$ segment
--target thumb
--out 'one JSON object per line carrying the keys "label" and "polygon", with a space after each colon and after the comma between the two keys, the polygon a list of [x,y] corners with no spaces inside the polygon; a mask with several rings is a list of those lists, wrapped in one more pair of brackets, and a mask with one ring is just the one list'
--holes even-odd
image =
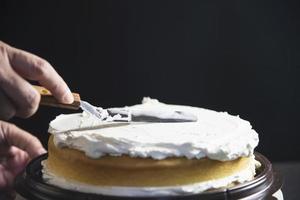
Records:
{"label": "thumb", "polygon": [[46,152],[39,140],[36,137],[25,131],[10,123],[0,121],[0,145],[14,146],[19,148],[23,150],[28,153],[28,155],[32,158],[34,158]]}

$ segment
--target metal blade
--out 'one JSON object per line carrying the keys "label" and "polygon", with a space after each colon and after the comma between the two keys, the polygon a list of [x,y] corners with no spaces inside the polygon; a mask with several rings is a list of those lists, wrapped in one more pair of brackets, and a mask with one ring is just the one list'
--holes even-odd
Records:
{"label": "metal blade", "polygon": [[174,110],[166,110],[163,112],[159,109],[153,109],[146,111],[140,111],[130,110],[123,108],[112,108],[104,109],[100,107],[96,107],[85,101],[81,101],[80,107],[85,111],[90,114],[98,118],[103,121],[129,122],[155,122],[160,123],[183,122],[193,122],[197,121],[197,116],[187,112]]}
{"label": "metal blade", "polygon": [[157,115],[154,113],[135,113],[133,112],[131,116],[132,121],[134,121],[139,122],[137,121],[144,122],[142,121],[151,122],[170,123],[175,122],[193,122],[197,121],[197,117],[194,115],[193,114],[181,111],[167,111],[162,114],[164,115]]}
{"label": "metal blade", "polygon": [[96,107],[85,101],[80,100],[82,101],[80,101],[80,106],[82,110],[100,119],[101,120],[105,120],[109,115],[106,110],[100,107]]}

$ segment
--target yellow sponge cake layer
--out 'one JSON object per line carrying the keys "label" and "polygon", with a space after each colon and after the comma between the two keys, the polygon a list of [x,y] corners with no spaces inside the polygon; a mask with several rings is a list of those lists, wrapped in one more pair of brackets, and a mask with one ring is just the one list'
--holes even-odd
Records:
{"label": "yellow sponge cake layer", "polygon": [[97,159],[88,158],[83,152],[75,149],[65,148],[57,148],[54,144],[52,135],[49,140],[48,151],[49,155],[46,164],[49,170],[56,175],[64,178],[88,184],[99,186],[132,186],[136,187],[161,186],[169,186],[184,185],[220,179],[233,175],[249,167],[253,158],[249,157],[242,157],[235,160],[224,162],[205,158],[199,159],[188,159],[185,157],[174,157],[161,160],[156,160],[149,158],[135,158],[127,156],[104,156]]}

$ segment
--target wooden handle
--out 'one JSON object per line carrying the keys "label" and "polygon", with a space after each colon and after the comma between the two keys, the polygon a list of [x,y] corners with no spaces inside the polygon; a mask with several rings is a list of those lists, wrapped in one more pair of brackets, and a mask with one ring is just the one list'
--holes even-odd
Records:
{"label": "wooden handle", "polygon": [[74,98],[74,102],[70,104],[65,104],[58,102],[49,90],[41,86],[39,86],[33,85],[34,88],[40,93],[41,97],[40,105],[42,105],[56,107],[71,109],[78,110],[80,106],[80,95],[77,93],[72,93]]}

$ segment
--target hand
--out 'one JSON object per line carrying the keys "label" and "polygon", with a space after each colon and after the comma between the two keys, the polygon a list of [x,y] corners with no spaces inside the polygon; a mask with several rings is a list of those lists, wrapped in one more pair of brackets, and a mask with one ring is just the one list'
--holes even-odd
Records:
{"label": "hand", "polygon": [[37,56],[21,50],[12,47],[0,41],[0,103],[1,107],[0,112],[0,119],[9,119],[15,115],[24,118],[26,118],[32,115],[36,112],[40,100],[40,96],[38,93],[25,79],[37,81],[43,86],[50,90],[55,97],[62,103],[72,103],[74,99],[67,85],[48,62]]}
{"label": "hand", "polygon": [[33,158],[37,156],[46,152],[39,140],[35,137],[28,133],[20,129],[14,125],[6,122],[0,121],[0,191],[8,191],[12,190],[14,180],[17,174],[21,172],[25,167],[28,162]]}
{"label": "hand", "polygon": [[72,103],[74,99],[67,85],[48,62],[32,54],[12,47],[0,41],[0,198],[2,198],[3,191],[11,191],[12,189],[14,180],[17,174],[23,170],[29,160],[41,154],[46,152],[37,138],[13,125],[9,123],[1,121],[1,119],[9,119],[14,116],[26,118],[32,115],[36,112],[40,100],[40,96],[36,90],[25,79],[37,81],[43,86],[50,90],[55,97],[62,103]]}

